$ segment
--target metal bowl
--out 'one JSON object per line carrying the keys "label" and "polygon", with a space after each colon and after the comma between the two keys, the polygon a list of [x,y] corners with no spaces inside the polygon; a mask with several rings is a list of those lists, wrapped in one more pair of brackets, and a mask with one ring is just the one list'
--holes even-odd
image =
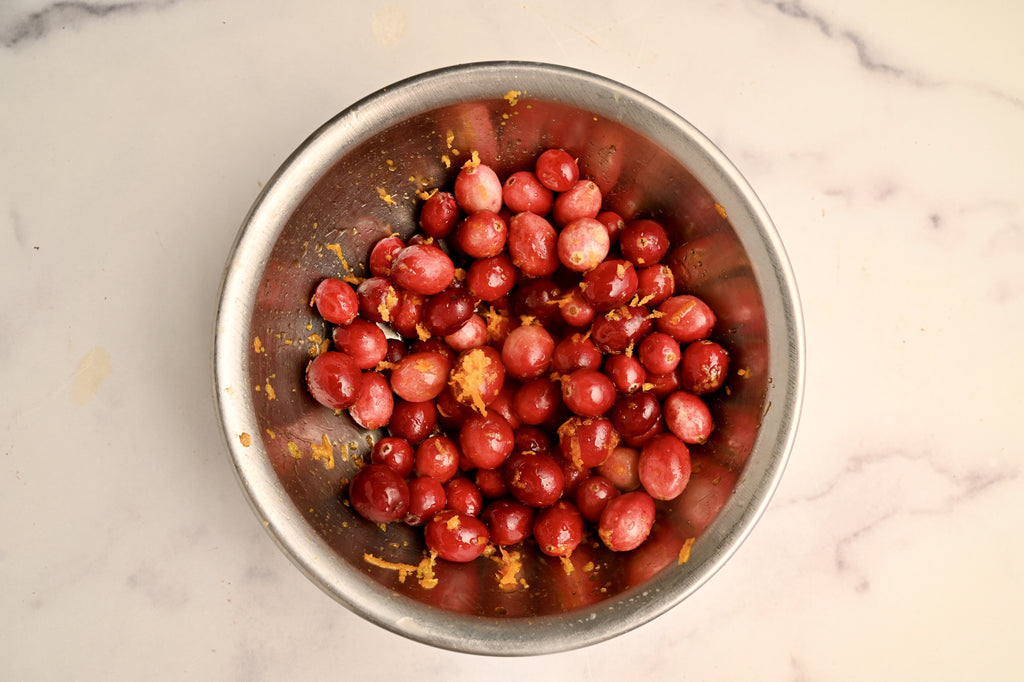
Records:
{"label": "metal bowl", "polygon": [[[780,480],[794,437],[802,393],[803,331],[795,283],[777,233],[761,203],[733,165],[695,128],[658,102],[617,82],[573,69],[539,63],[495,62],[455,66],[406,79],[359,101],[318,129],[291,155],[263,189],[243,223],[225,272],[215,338],[216,397],[232,461],[252,508],[284,552],[324,592],[373,623],[414,640],[457,651],[499,655],[539,654],[584,647],[628,631],[676,606],[714,574],[750,532]],[[307,397],[303,381],[304,366],[329,332],[310,306],[311,291],[322,277],[361,272],[371,244],[391,231],[407,236],[415,230],[419,190],[447,185],[473,151],[502,174],[529,167],[540,150],[558,146],[577,156],[582,170],[602,188],[608,205],[625,217],[644,216],[659,219],[672,233],[677,269],[689,291],[704,298],[720,316],[715,334],[730,350],[733,369],[726,390],[711,402],[717,428],[707,444],[692,450],[730,468],[738,477],[728,501],[706,529],[698,528],[673,505],[662,505],[653,549],[615,554],[594,543],[580,545],[569,567],[524,547],[518,590],[499,589],[495,560],[484,557],[464,566],[437,562],[435,587],[428,589],[413,575],[366,560],[368,555],[399,564],[417,565],[424,553],[420,532],[396,523],[383,528],[357,518],[340,493],[378,434],[368,433]],[[687,562],[683,544],[695,534]]]}

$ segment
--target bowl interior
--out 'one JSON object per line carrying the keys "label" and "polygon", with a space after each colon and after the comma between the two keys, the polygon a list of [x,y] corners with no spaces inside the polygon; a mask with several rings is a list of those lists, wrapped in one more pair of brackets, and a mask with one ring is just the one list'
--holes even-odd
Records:
{"label": "bowl interior", "polygon": [[[447,648],[492,653],[534,653],[580,646],[628,630],[670,608],[708,578],[746,536],[778,481],[795,426],[800,384],[800,330],[794,287],[770,220],[740,176],[710,143],[678,116],[638,93],[595,76],[544,65],[484,64],[436,72],[400,83],[358,103],[314,133],[271,180],[246,220],[226,275],[216,350],[219,403],[236,467],[254,508],[291,558],[326,592],[372,621],[407,636]],[[387,233],[412,234],[423,190],[450,185],[461,165],[475,154],[502,175],[529,168],[539,152],[557,145],[578,157],[582,172],[601,187],[609,207],[625,217],[651,217],[663,222],[678,247],[675,270],[685,278],[687,290],[705,299],[720,317],[714,335],[730,352],[733,367],[726,389],[709,400],[717,424],[712,439],[691,452],[730,469],[721,484],[734,488],[728,503],[706,529],[674,502],[662,505],[654,540],[643,552],[612,553],[596,542],[581,544],[568,565],[524,547],[516,562],[500,555],[464,565],[437,563],[433,587],[401,566],[417,566],[425,554],[420,531],[395,523],[383,528],[360,519],[344,501],[341,491],[380,433],[368,432],[311,400],[303,385],[304,367],[330,333],[309,303],[314,287],[324,276],[363,277],[369,248]],[[520,580],[511,590],[495,576],[511,566]]]}

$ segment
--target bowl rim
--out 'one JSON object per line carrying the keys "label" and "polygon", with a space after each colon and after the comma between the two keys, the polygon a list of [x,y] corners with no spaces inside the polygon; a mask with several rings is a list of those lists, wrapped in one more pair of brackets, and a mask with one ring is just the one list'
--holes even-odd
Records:
{"label": "bowl rim", "polygon": [[[231,463],[251,508],[281,550],[317,586],[356,614],[394,633],[435,647],[467,653],[512,656],[553,653],[589,646],[635,629],[678,605],[709,580],[739,548],[763,514],[779,484],[795,440],[803,398],[805,338],[797,284],[778,231],[754,190],[724,153],[682,116],[649,96],[610,78],[572,67],[533,61],[502,60],[464,63],[426,71],[385,86],[351,104],[315,130],[285,160],[265,184],[240,225],[222,276],[213,343],[214,397]],[[741,491],[748,504],[732,509],[729,525],[720,517],[703,533],[715,540],[695,543],[692,561],[701,568],[670,577],[666,570],[643,585],[588,607],[559,615],[516,619],[463,616],[399,598],[368,578],[357,575],[308,527],[287,496],[258,438],[243,446],[238,435],[260,433],[252,408],[254,400],[244,358],[251,340],[250,327],[258,278],[246,264],[265,262],[288,218],[322,174],[350,150],[373,135],[372,122],[385,119],[398,120],[461,101],[502,97],[507,90],[519,88],[533,98],[560,100],[602,115],[614,116],[628,128],[640,120],[656,121],[658,129],[646,135],[657,143],[672,142],[668,147],[684,148],[695,160],[686,167],[717,201],[728,200],[730,221],[755,227],[751,234],[736,232],[745,249],[760,248],[762,256],[755,265],[756,281],[774,283],[781,295],[775,310],[766,312],[770,348],[784,349],[769,358],[773,378],[770,417],[773,433],[759,432],[754,451],[767,448],[770,456],[757,476],[743,472],[732,497]],[[461,88],[459,97],[450,94],[455,81]]]}

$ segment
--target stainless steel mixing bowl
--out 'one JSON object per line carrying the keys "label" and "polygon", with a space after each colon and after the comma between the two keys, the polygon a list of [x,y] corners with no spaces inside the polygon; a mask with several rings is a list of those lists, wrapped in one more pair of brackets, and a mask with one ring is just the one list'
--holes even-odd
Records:
{"label": "stainless steel mixing bowl", "polygon": [[[574,69],[537,63],[499,62],[456,66],[411,77],[359,101],[314,132],[288,159],[264,187],[243,224],[226,268],[215,337],[215,390],[230,455],[249,503],[281,548],[308,577],[333,598],[374,623],[412,639],[452,650],[500,655],[548,653],[590,645],[635,628],[683,601],[720,568],[752,529],[778,483],[794,438],[802,392],[803,334],[796,287],[779,238],[766,211],[738,171],[702,134],[671,110],[622,84]],[[730,349],[733,370],[726,393],[711,401],[717,425],[713,438],[698,450],[732,467],[740,475],[728,503],[692,545],[688,562],[676,560],[687,532],[677,510],[665,504],[659,524],[660,548],[635,556],[584,543],[573,557],[575,571],[526,549],[521,572],[529,586],[505,592],[494,578],[497,563],[485,557],[466,565],[437,564],[437,585],[429,590],[414,576],[366,561],[366,554],[400,564],[417,565],[425,551],[419,531],[395,523],[383,528],[357,518],[340,493],[375,436],[309,399],[303,384],[304,366],[328,332],[309,304],[314,285],[326,275],[361,274],[371,244],[389,232],[407,235],[414,231],[420,190],[447,185],[472,151],[503,174],[529,167],[540,150],[556,146],[569,150],[603,190],[608,205],[625,217],[654,216],[669,228],[676,245],[688,245],[678,256],[689,290],[707,300],[720,316],[715,335]]]}

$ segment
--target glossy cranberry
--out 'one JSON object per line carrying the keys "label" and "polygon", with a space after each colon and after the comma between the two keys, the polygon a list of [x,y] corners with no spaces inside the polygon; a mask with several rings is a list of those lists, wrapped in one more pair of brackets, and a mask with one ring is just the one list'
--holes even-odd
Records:
{"label": "glossy cranberry", "polygon": [[405,246],[403,239],[398,235],[390,235],[379,240],[372,248],[368,258],[368,264],[372,276],[385,277],[390,276],[392,264],[396,256]]}
{"label": "glossy cranberry", "polygon": [[596,316],[596,311],[586,298],[581,288],[577,286],[570,289],[558,302],[559,311],[566,324],[578,328],[585,328],[593,322]]}
{"label": "glossy cranberry", "polygon": [[606,312],[627,304],[636,295],[638,283],[636,270],[632,263],[619,259],[608,259],[583,276],[583,292],[588,301],[598,312]]}
{"label": "glossy cranberry", "polygon": [[668,334],[680,343],[685,344],[708,337],[713,329],[716,321],[716,316],[707,304],[702,300],[694,296],[684,294],[671,297],[658,306],[657,310],[661,315],[655,323],[658,330]]}
{"label": "glossy cranberry", "polygon": [[391,364],[395,364],[404,357],[408,352],[406,345],[401,339],[389,338],[387,340],[387,352],[384,361]]}
{"label": "glossy cranberry", "polygon": [[529,211],[515,214],[509,222],[507,246],[510,257],[514,265],[527,277],[547,277],[556,271],[559,265],[557,250],[557,234],[555,228],[544,218]]}
{"label": "glossy cranberry", "polygon": [[350,324],[335,326],[332,331],[332,341],[336,350],[346,353],[354,360],[359,368],[365,370],[375,368],[378,364],[386,359],[388,354],[388,339],[378,325],[368,320],[361,318],[355,318]]}
{"label": "glossy cranberry", "polygon": [[529,380],[540,376],[550,370],[555,344],[554,339],[546,329],[537,325],[528,325],[515,328],[508,335],[502,347],[501,358],[508,374],[520,380]]}
{"label": "glossy cranberry", "polygon": [[667,233],[662,225],[654,220],[647,219],[631,220],[620,235],[619,247],[623,257],[640,267],[653,265],[659,263],[666,254],[669,247],[669,239]]}
{"label": "glossy cranberry", "polygon": [[636,392],[622,395],[617,399],[610,413],[612,424],[621,435],[627,437],[638,436],[650,430],[661,417],[661,410],[658,398],[650,392]]}
{"label": "glossy cranberry", "polygon": [[427,299],[424,295],[399,288],[397,292],[398,301],[390,313],[390,327],[404,338],[415,339],[421,334],[424,309]]}
{"label": "glossy cranberry", "polygon": [[575,220],[564,226],[558,235],[557,246],[558,257],[562,265],[572,271],[584,273],[594,269],[607,257],[610,247],[610,241],[606,227],[594,218],[584,217]]}
{"label": "glossy cranberry", "polygon": [[495,256],[503,252],[508,236],[508,228],[505,222],[497,212],[489,210],[482,210],[471,213],[460,222],[454,233],[454,243],[461,252],[472,258],[485,258]]}
{"label": "glossy cranberry", "polygon": [[479,314],[473,314],[458,330],[444,337],[445,342],[454,350],[459,352],[483,346],[488,340],[488,328],[487,323]]}
{"label": "glossy cranberry", "polygon": [[415,527],[424,525],[445,508],[447,501],[445,491],[442,483],[428,476],[414,478],[408,482],[410,501],[402,520],[407,524]]}
{"label": "glossy cranberry", "polygon": [[622,436],[622,444],[632,448],[640,449],[644,447],[651,439],[660,434],[668,432],[663,419],[656,422],[651,428],[639,435],[635,436]]}
{"label": "glossy cranberry", "polygon": [[460,563],[470,562],[482,555],[489,542],[489,533],[485,524],[479,519],[451,510],[445,510],[435,515],[426,525],[424,535],[427,547],[439,557],[445,560]]}
{"label": "glossy cranberry", "polygon": [[313,297],[313,301],[320,316],[329,323],[345,325],[353,321],[360,310],[356,292],[348,282],[337,278],[324,278],[316,287]]}
{"label": "glossy cranberry", "polygon": [[549,454],[552,449],[552,439],[548,432],[535,426],[529,425],[521,425],[514,431],[514,452],[531,452],[539,454]]}
{"label": "glossy cranberry", "polygon": [[682,355],[679,343],[673,338],[667,334],[655,331],[647,335],[641,340],[637,349],[637,355],[647,372],[653,374],[666,374],[674,371],[679,365]]}
{"label": "glossy cranberry", "polygon": [[483,497],[479,489],[470,479],[463,476],[458,476],[448,481],[444,486],[447,503],[447,507],[468,516],[475,517],[479,516],[483,503]]}
{"label": "glossy cranberry", "polygon": [[584,519],[573,503],[565,500],[559,500],[553,505],[537,512],[533,527],[533,534],[542,553],[549,556],[566,557],[572,553],[583,539]]}
{"label": "glossy cranberry", "polygon": [[388,424],[392,416],[394,405],[394,395],[387,377],[375,372],[365,372],[362,377],[362,383],[357,399],[348,409],[349,415],[355,423],[363,428],[372,430],[382,428]]}
{"label": "glossy cranberry", "polygon": [[449,384],[457,401],[480,412],[493,403],[503,388],[506,376],[500,353],[492,347],[485,346],[461,352],[456,359],[449,377]]}
{"label": "glossy cranberry", "polygon": [[475,482],[483,497],[487,499],[495,499],[504,498],[507,494],[507,489],[502,472],[500,469],[476,469],[474,475]]}
{"label": "glossy cranberry", "polygon": [[533,523],[536,513],[535,509],[510,498],[504,498],[489,503],[481,512],[479,518],[485,522],[489,530],[491,540],[494,544],[502,546],[514,545],[530,537],[533,527]]}
{"label": "glossy cranberry", "polygon": [[553,418],[562,402],[560,385],[545,377],[538,377],[522,384],[516,392],[513,398],[512,407],[521,422],[530,425],[544,424]]}
{"label": "glossy cranberry", "polygon": [[639,449],[624,445],[618,445],[601,465],[597,467],[597,472],[613,483],[622,492],[634,490],[641,486],[638,473]]}
{"label": "glossy cranberry", "polygon": [[505,463],[503,469],[510,494],[518,501],[528,506],[542,508],[554,504],[562,494],[565,482],[563,471],[557,462],[549,455],[527,452],[518,452],[512,454]]}
{"label": "glossy cranberry", "polygon": [[593,474],[584,479],[575,490],[574,500],[580,513],[585,520],[596,524],[608,501],[620,494],[619,489],[607,478],[599,474]]}
{"label": "glossy cranberry", "polygon": [[593,181],[580,179],[573,186],[556,197],[553,204],[551,214],[555,223],[564,226],[576,220],[583,218],[595,218],[600,211],[603,199],[601,190]]}
{"label": "glossy cranberry", "polygon": [[518,272],[507,253],[502,253],[491,257],[474,260],[468,268],[466,283],[468,290],[475,296],[484,301],[495,301],[505,296],[511,291],[517,280]]}
{"label": "glossy cranberry", "polygon": [[604,210],[598,213],[595,219],[602,223],[609,235],[610,241],[613,245],[618,243],[619,237],[621,233],[625,228],[625,221],[619,214],[613,211]]}
{"label": "glossy cranberry", "polygon": [[549,330],[555,330],[562,319],[558,304],[564,294],[562,287],[555,281],[543,278],[524,281],[517,286],[511,297],[512,311],[516,316],[533,318],[533,321]]}
{"label": "glossy cranberry", "polygon": [[308,391],[317,402],[332,409],[345,409],[353,405],[359,396],[363,380],[362,373],[354,359],[344,353],[336,351],[327,351],[316,356],[307,366],[305,378]]}
{"label": "glossy cranberry", "polygon": [[580,177],[580,171],[577,163],[573,156],[561,149],[548,149],[540,154],[535,163],[535,173],[540,183],[554,192],[565,192],[572,188]]}
{"label": "glossy cranberry", "polygon": [[644,490],[656,500],[672,500],[679,496],[686,486],[691,474],[691,464],[688,448],[680,439],[668,432],[654,437],[641,449],[638,465],[638,474]]}
{"label": "glossy cranberry", "polygon": [[674,294],[675,290],[675,280],[671,269],[665,265],[655,265],[647,267],[637,268],[638,283],[637,294],[642,304],[650,308],[655,308]]}
{"label": "glossy cranberry", "polygon": [[421,442],[432,433],[437,423],[437,416],[435,406],[432,401],[412,402],[396,399],[388,429],[391,435],[405,439],[415,446]]}
{"label": "glossy cranberry", "polygon": [[646,380],[646,371],[641,363],[634,357],[621,354],[605,356],[603,364],[603,372],[610,378],[618,393],[632,393],[640,390]]}
{"label": "glossy cranberry", "polygon": [[446,336],[455,332],[473,315],[477,301],[471,292],[464,286],[450,286],[443,291],[430,297],[423,308],[422,320],[425,327],[433,336]]}
{"label": "glossy cranberry", "polygon": [[420,211],[419,225],[427,235],[440,239],[448,237],[457,225],[460,213],[457,203],[453,194],[443,191],[436,191],[423,204]]}
{"label": "glossy cranberry", "polygon": [[437,397],[448,381],[451,364],[450,360],[439,352],[413,352],[396,363],[391,372],[390,381],[394,393],[404,400],[411,402],[420,402],[432,400]]}
{"label": "glossy cranberry", "polygon": [[559,448],[563,456],[580,469],[588,469],[602,465],[619,444],[619,435],[615,430],[610,420],[602,418],[590,418],[572,417],[564,422],[558,429]]}
{"label": "glossy cranberry", "polygon": [[610,379],[598,370],[592,369],[580,369],[573,372],[561,380],[563,402],[573,413],[585,417],[597,417],[608,411],[614,403],[617,395],[614,385]]}
{"label": "glossy cranberry", "polygon": [[411,244],[400,251],[392,264],[392,279],[396,285],[403,289],[427,296],[441,292],[451,284],[455,276],[455,267],[449,256],[437,246],[433,244]]}
{"label": "glossy cranberry", "polygon": [[619,495],[608,502],[601,515],[598,526],[598,535],[606,547],[614,551],[629,551],[637,548],[647,539],[654,524],[656,511],[654,501],[647,492],[636,490]]}
{"label": "glossy cranberry", "polygon": [[469,213],[482,210],[489,210],[496,213],[502,209],[502,184],[494,170],[489,165],[481,164],[462,168],[457,175],[454,184],[454,195],[459,206],[464,212]]}
{"label": "glossy cranberry", "polygon": [[508,379],[503,385],[497,396],[487,407],[502,416],[509,424],[513,431],[521,425],[521,419],[514,409],[513,402],[515,396],[521,384],[517,381],[513,379]]}
{"label": "glossy cranberry", "polygon": [[369,464],[360,469],[352,478],[349,488],[349,501],[360,516],[374,523],[388,523],[402,518],[409,505],[410,495],[408,486],[404,479],[388,467],[381,465]]}
{"label": "glossy cranberry", "polygon": [[649,310],[644,306],[629,307],[625,306],[596,317],[591,328],[591,339],[602,352],[609,354],[630,352],[635,346],[654,326]]}
{"label": "glossy cranberry", "polygon": [[414,455],[414,472],[416,476],[430,476],[443,484],[455,476],[459,468],[460,451],[454,440],[445,435],[435,435],[427,438],[417,445]]}
{"label": "glossy cranberry", "polygon": [[375,322],[390,322],[392,318],[392,312],[399,302],[398,293],[390,279],[383,277],[371,277],[364,280],[357,288],[358,311],[359,315],[368,320]]}
{"label": "glossy cranberry", "polygon": [[665,399],[662,407],[665,423],[668,429],[685,443],[692,444],[700,444],[706,442],[714,427],[712,416],[708,407],[700,397],[691,393],[680,390],[672,393]]}
{"label": "glossy cranberry", "polygon": [[482,469],[493,469],[502,465],[512,452],[514,443],[514,432],[507,420],[495,411],[487,410],[484,414],[473,413],[466,421],[458,436],[463,455],[476,467]]}
{"label": "glossy cranberry", "polygon": [[552,358],[552,369],[559,374],[568,374],[579,369],[596,369],[600,367],[604,357],[594,342],[585,334],[575,333],[562,339],[555,347]]}
{"label": "glossy cranberry", "polygon": [[506,206],[513,214],[528,211],[540,215],[546,215],[551,209],[553,201],[553,194],[551,190],[543,185],[535,173],[528,171],[518,171],[510,175],[505,181],[503,188],[503,200]]}
{"label": "glossy cranberry", "polygon": [[399,476],[406,478],[411,475],[414,463],[414,450],[410,443],[404,439],[393,436],[387,436],[376,442],[371,449],[371,463],[385,465],[395,471]]}
{"label": "glossy cranberry", "polygon": [[713,341],[705,339],[693,342],[683,350],[679,370],[680,384],[683,389],[694,394],[701,395],[713,392],[719,389],[724,383],[728,374],[729,362],[729,354],[721,345]]}

